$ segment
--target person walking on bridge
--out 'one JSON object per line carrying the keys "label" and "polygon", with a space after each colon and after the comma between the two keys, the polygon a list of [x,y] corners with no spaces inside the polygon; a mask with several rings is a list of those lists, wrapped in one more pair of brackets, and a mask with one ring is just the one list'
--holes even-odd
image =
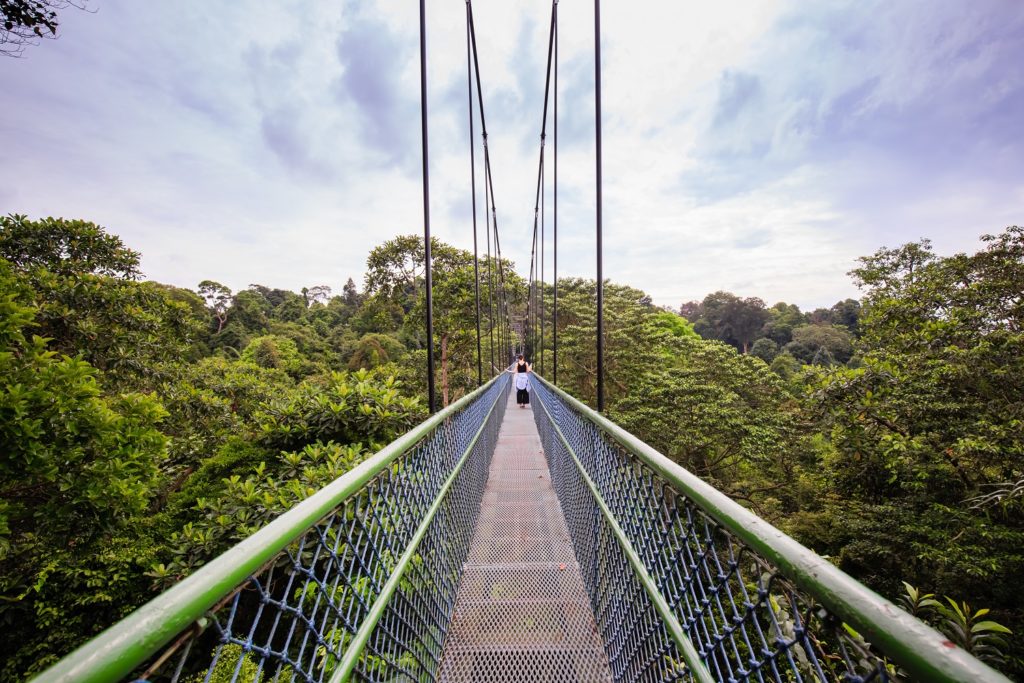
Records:
{"label": "person walking on bridge", "polygon": [[519,354],[517,358],[517,363],[507,371],[515,374],[515,384],[517,392],[517,404],[521,409],[529,405],[529,394],[530,384],[529,375],[532,371],[532,366],[525,360],[523,355]]}

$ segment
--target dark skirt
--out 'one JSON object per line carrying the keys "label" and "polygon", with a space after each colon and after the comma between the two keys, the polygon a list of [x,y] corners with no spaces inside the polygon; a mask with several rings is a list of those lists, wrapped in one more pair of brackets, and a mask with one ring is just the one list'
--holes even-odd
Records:
{"label": "dark skirt", "polygon": [[517,389],[517,404],[524,405],[524,404],[528,405],[530,401],[529,398],[529,391],[526,389]]}

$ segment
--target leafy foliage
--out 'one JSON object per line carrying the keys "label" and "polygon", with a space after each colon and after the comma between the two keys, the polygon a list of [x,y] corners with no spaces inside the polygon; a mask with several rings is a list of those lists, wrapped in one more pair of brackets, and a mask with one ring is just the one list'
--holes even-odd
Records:
{"label": "leafy foliage", "polygon": [[98,616],[113,619],[122,606],[117,588],[131,583],[134,557],[144,556],[147,545],[140,542],[136,556],[127,552],[122,533],[147,510],[150,492],[158,481],[160,463],[165,454],[166,439],[156,427],[166,413],[154,398],[138,394],[104,397],[96,380],[98,372],[82,359],[61,356],[48,349],[45,338],[27,335],[39,310],[24,300],[25,287],[20,286],[7,262],[0,260],[0,454],[0,614],[5,629],[17,629],[22,646],[5,664],[1,674],[8,679],[52,661],[59,649],[95,631]]}
{"label": "leafy foliage", "polygon": [[[314,283],[298,293],[257,284],[238,291],[205,279],[196,293],[140,280],[139,255],[92,222],[10,216],[0,220],[0,627],[14,647],[0,669],[0,680],[22,680],[341,474],[424,417],[426,353],[435,353],[445,401],[453,400],[476,385],[475,297],[471,254],[434,242],[435,348],[428,351],[421,324],[425,311],[422,240],[411,235],[387,241],[370,254],[363,293],[350,278],[339,296]],[[1024,285],[1024,230],[1009,227],[977,253],[937,257],[926,241],[866,256],[853,274],[866,295],[812,311],[719,291],[672,312],[658,308],[642,290],[605,283],[607,411],[617,422],[880,591],[943,631],[952,641],[1009,672],[1022,675],[1024,605],[1014,579],[1024,573],[1024,441]],[[586,402],[595,402],[595,282],[565,278],[559,282],[559,384]],[[483,365],[504,359],[490,339],[501,323],[487,308],[499,263],[483,260],[481,271]],[[506,295],[513,319],[525,314],[525,284],[505,262]],[[543,356],[533,366],[551,366],[551,328],[547,325]],[[551,311],[551,285],[540,292]]]}
{"label": "leafy foliage", "polygon": [[36,331],[50,341],[50,348],[70,356],[78,355],[103,372],[107,381],[125,387],[150,388],[161,362],[194,356],[193,344],[200,331],[200,321],[193,317],[193,308],[165,286],[138,281],[138,253],[124,247],[120,239],[109,235],[93,223],[55,219],[30,221],[21,215],[0,219],[0,255],[12,264],[20,279],[32,292],[37,309],[35,317]]}
{"label": "leafy foliage", "polygon": [[[803,512],[791,518],[791,528],[804,538],[806,515],[829,520],[830,538],[818,538],[814,545],[840,560],[841,566],[891,595],[898,591],[898,578],[936,587],[947,594],[969,595],[972,602],[991,605],[1003,620],[1020,625],[1024,606],[1013,579],[1024,573],[1024,526],[1019,497],[995,497],[990,505],[966,505],[965,501],[984,500],[986,493],[1023,479],[1024,371],[1024,231],[1013,226],[1000,235],[983,237],[987,247],[974,255],[935,256],[926,240],[866,256],[853,274],[866,293],[860,318],[859,365],[855,368],[835,367],[809,374],[808,411],[829,441],[820,458],[824,494],[808,501]],[[944,605],[948,620],[973,619],[967,608]],[[1020,643],[1012,641],[1010,661],[1020,661]]]}
{"label": "leafy foliage", "polygon": [[139,253],[127,248],[120,239],[91,222],[49,218],[33,221],[22,215],[14,214],[0,218],[0,255],[15,268],[24,272],[46,271],[60,277],[79,277],[85,275],[95,275],[134,280],[139,278]]}
{"label": "leafy foliage", "polygon": [[399,360],[406,353],[406,349],[398,339],[390,335],[375,333],[369,333],[361,337],[351,345],[347,367],[353,370],[360,368],[374,368],[387,363]]}
{"label": "leafy foliage", "polygon": [[82,9],[86,7],[88,0],[0,0],[0,55],[17,57],[21,55],[26,45],[36,44],[38,38],[56,38],[59,24],[57,11],[72,6]]}
{"label": "leafy foliage", "polygon": [[265,442],[273,447],[298,448],[316,442],[336,441],[346,443],[365,440],[380,447],[426,417],[418,399],[401,396],[394,377],[370,370],[360,370],[351,374],[343,372],[304,381],[294,391],[270,401],[256,416]]}
{"label": "leafy foliage", "polygon": [[250,535],[282,513],[346,472],[371,453],[358,443],[342,446],[332,441],[325,444],[317,442],[294,452],[283,452],[269,466],[263,461],[248,475],[234,474],[221,480],[222,486],[209,497],[200,497],[195,500],[189,520],[180,530],[170,534],[169,543],[170,562],[153,564],[149,573],[160,585],[166,586],[182,578],[235,543]]}
{"label": "leafy foliage", "polygon": [[781,466],[792,458],[796,450],[796,403],[786,394],[778,377],[756,359],[739,355],[723,344],[688,338],[674,338],[664,348],[671,360],[651,358],[652,368],[631,383],[630,395],[615,404],[611,414],[621,426],[642,435],[653,446],[695,473],[736,496],[749,498],[750,486],[766,487],[768,481],[781,477],[773,485],[781,490],[786,482]]}
{"label": "leafy foliage", "polygon": [[942,602],[936,599],[933,593],[924,593],[909,583],[903,582],[905,593],[900,600],[913,615],[932,624],[949,637],[951,641],[979,659],[994,664],[1004,663],[1005,659],[1004,651],[1007,646],[1005,635],[1011,635],[1012,631],[998,622],[984,618],[992,611],[986,608],[974,610],[965,602],[959,602],[947,596]]}
{"label": "leafy foliage", "polygon": [[[436,361],[442,406],[477,386],[474,274],[472,254],[432,239],[433,313]],[[365,282],[366,298],[354,326],[363,334],[373,332],[394,334],[412,350],[427,349],[424,325],[426,306],[424,277],[425,250],[423,238],[415,236],[399,236],[372,250],[368,258]],[[526,285],[509,263],[499,264],[495,258],[489,262],[485,259],[480,265],[480,296],[483,303],[498,296],[492,289],[499,277],[493,272],[503,266],[503,277],[511,305],[520,305]],[[492,350],[490,323],[501,324],[496,310],[481,324],[482,357],[489,358],[497,352]]]}
{"label": "leafy foliage", "polygon": [[844,364],[853,356],[852,335],[844,328],[836,326],[816,325],[805,325],[792,329],[792,341],[784,346],[783,350],[805,364],[823,365]]}
{"label": "leafy foliage", "polygon": [[275,335],[264,335],[252,339],[241,354],[240,359],[263,368],[274,369],[280,369],[291,374],[297,373],[300,369],[302,362],[302,358],[294,341],[288,338]]}
{"label": "leafy foliage", "polygon": [[762,299],[754,297],[743,299],[729,292],[720,291],[709,295],[700,304],[693,321],[695,330],[703,336],[719,340],[733,345],[745,353],[750,347],[769,318],[769,314]]}

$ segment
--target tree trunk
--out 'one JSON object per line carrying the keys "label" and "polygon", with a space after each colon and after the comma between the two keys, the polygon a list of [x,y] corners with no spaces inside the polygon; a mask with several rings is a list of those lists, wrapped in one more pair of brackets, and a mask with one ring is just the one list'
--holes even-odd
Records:
{"label": "tree trunk", "polygon": [[441,377],[442,399],[442,406],[447,408],[449,401],[448,363],[447,343],[448,341],[448,335],[446,334],[441,336],[440,344],[441,352]]}

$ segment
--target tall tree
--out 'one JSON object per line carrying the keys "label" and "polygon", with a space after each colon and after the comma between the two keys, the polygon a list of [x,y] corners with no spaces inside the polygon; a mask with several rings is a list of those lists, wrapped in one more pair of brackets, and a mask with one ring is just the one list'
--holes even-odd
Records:
{"label": "tall tree", "polygon": [[806,324],[806,318],[797,305],[778,302],[768,310],[769,317],[762,329],[762,335],[773,341],[780,347],[784,346],[792,340],[792,333],[796,327]]}
{"label": "tall tree", "polygon": [[331,292],[331,287],[324,285],[315,285],[311,287],[303,287],[301,291],[307,306],[312,306],[315,304],[324,304],[330,298]]}
{"label": "tall tree", "polygon": [[[148,395],[126,394],[110,398],[102,396],[98,371],[83,360],[53,353],[44,338],[32,334],[39,312],[31,302],[32,289],[5,260],[0,260],[0,624],[5,625],[5,657],[0,666],[0,680],[24,680],[23,671],[38,670],[120,615],[124,590],[137,590],[141,574],[130,567],[150,552],[144,543],[133,543],[132,556],[117,549],[119,535],[132,529],[147,509],[156,486],[167,439],[156,429],[165,412],[156,399]],[[94,577],[103,577],[101,590]]]}
{"label": "tall tree", "polygon": [[853,335],[859,334],[859,320],[861,313],[861,303],[857,300],[848,298],[844,300],[836,303],[831,309],[831,324],[844,327]]}
{"label": "tall tree", "polygon": [[784,351],[806,364],[814,363],[816,358],[821,359],[826,358],[842,364],[847,362],[853,355],[852,335],[843,327],[823,324],[819,325],[804,325],[793,329],[791,342],[783,347]]}
{"label": "tall tree", "polygon": [[210,280],[205,280],[199,283],[198,290],[199,294],[205,299],[217,323],[216,334],[221,333],[228,317],[228,312],[232,302],[232,293],[231,289],[217,282]]}
{"label": "tall tree", "polygon": [[[433,352],[438,355],[438,382],[444,404],[475,385],[476,373],[475,314],[473,255],[432,238],[433,309],[436,347]],[[412,349],[424,349],[426,342],[423,322],[425,311],[424,251],[422,238],[417,236],[400,236],[374,249],[368,258],[365,280],[366,312],[372,312],[384,326],[389,318],[398,318],[400,334]],[[506,289],[513,306],[517,304],[523,289],[522,279],[514,274],[511,263],[505,262]],[[486,263],[481,278],[481,298],[487,297]],[[392,332],[383,326],[369,332]],[[495,323],[500,324],[500,318],[496,317]]]}
{"label": "tall tree", "polygon": [[719,291],[705,297],[701,305],[701,315],[694,324],[694,328],[701,336],[726,342],[734,346],[743,353],[747,353],[753,341],[759,337],[762,328],[769,317],[763,300],[757,297],[741,298],[729,292]]}
{"label": "tall tree", "polygon": [[25,215],[13,214],[0,218],[0,256],[8,261],[18,270],[29,273],[42,270],[61,277],[91,275],[112,277],[127,280],[137,280],[142,275],[139,266],[140,254],[128,248],[119,237],[109,234],[100,226],[88,221],[47,218],[32,221]]}

